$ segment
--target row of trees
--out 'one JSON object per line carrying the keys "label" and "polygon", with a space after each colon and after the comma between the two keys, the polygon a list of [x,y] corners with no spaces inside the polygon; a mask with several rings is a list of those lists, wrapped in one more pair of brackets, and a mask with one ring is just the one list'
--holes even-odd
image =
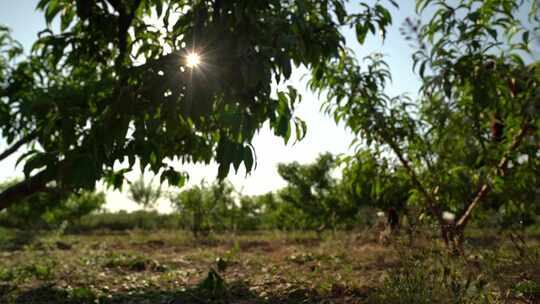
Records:
{"label": "row of trees", "polygon": [[[80,194],[38,193],[0,213],[0,225],[24,229],[55,228],[66,222],[72,230],[99,229],[119,229],[159,227],[168,229],[179,228],[190,231],[196,236],[206,235],[211,232],[236,231],[249,231],[262,229],[279,230],[311,230],[319,233],[327,229],[350,229],[356,227],[368,227],[383,219],[377,217],[375,212],[382,210],[388,215],[390,210],[397,212],[398,218],[407,219],[407,229],[412,232],[422,218],[426,224],[431,222],[422,208],[421,202],[403,167],[393,166],[390,160],[365,150],[357,153],[355,157],[338,158],[328,153],[322,154],[312,163],[307,164],[291,163],[278,165],[278,173],[288,184],[279,190],[261,195],[247,196],[237,191],[228,180],[217,180],[211,183],[205,182],[179,192],[165,191],[151,179],[146,181],[142,176],[128,185],[128,196],[146,210],[153,210],[159,199],[167,199],[175,209],[174,215],[166,216],[150,212],[141,212],[132,215],[125,213],[116,215],[104,212],[105,197],[104,193],[84,192]],[[475,215],[478,225],[488,224],[493,228],[524,227],[537,223],[540,208],[525,208],[523,204],[516,204],[516,193],[496,193]],[[526,202],[531,193],[522,193],[522,202]],[[3,188],[14,182],[4,183]],[[166,225],[159,224],[163,220],[167,221]],[[507,196],[514,198],[508,202]]]}
{"label": "row of trees", "polygon": [[[390,210],[396,211],[399,218],[407,220],[408,229],[413,230],[420,221],[426,224],[434,223],[427,210],[423,209],[422,202],[403,167],[387,158],[374,154],[368,150],[363,150],[352,157],[338,158],[328,153],[320,155],[313,163],[301,164],[294,162],[277,166],[279,174],[287,183],[286,187],[262,195],[252,196],[242,195],[226,180],[209,183],[204,182],[178,193],[168,194],[167,197],[179,215],[180,226],[187,230],[191,230],[196,236],[214,231],[241,231],[263,229],[298,230],[312,230],[319,233],[326,229],[346,229],[362,226],[370,226],[381,219],[376,217],[376,211],[383,210],[387,216]],[[534,205],[530,208],[524,208],[524,204],[534,193],[534,189],[519,195],[523,200],[517,204],[516,193],[495,192],[475,215],[473,219],[479,225],[494,228],[525,227],[537,223],[537,217],[540,212],[540,206]],[[141,179],[136,188],[139,192],[143,183],[144,192],[158,194],[159,188]],[[140,204],[148,207],[143,199]],[[444,210],[451,213],[452,208]]]}

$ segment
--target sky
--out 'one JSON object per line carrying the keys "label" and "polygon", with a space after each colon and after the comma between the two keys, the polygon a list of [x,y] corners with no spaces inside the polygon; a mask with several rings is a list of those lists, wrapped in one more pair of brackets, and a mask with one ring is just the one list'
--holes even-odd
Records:
{"label": "sky", "polygon": [[[294,114],[306,121],[308,128],[307,135],[301,142],[284,144],[283,139],[275,136],[266,125],[255,137],[253,143],[256,150],[257,167],[247,176],[242,167],[236,175],[232,169],[228,178],[238,190],[244,194],[253,195],[275,190],[286,184],[277,174],[277,164],[297,161],[301,163],[311,163],[320,153],[329,152],[334,154],[351,153],[350,144],[354,137],[341,125],[337,125],[331,117],[326,116],[320,112],[321,100],[315,95],[306,89],[306,78],[302,79],[305,71],[296,68],[291,79],[286,85],[294,85],[302,95],[302,101]],[[356,45],[353,31],[349,29],[342,29],[348,44],[360,58],[375,52],[380,52],[386,55],[386,60],[392,70],[393,82],[387,89],[387,93],[391,95],[406,93],[413,95],[418,91],[420,80],[411,70],[412,64],[411,55],[414,51],[404,39],[399,30],[406,17],[415,17],[414,1],[399,1],[400,6],[399,10],[392,8],[393,23],[384,42],[379,37],[369,36],[363,46]],[[11,28],[13,37],[21,43],[27,51],[37,37],[37,33],[45,28],[45,22],[41,12],[35,10],[38,0],[0,0],[0,24]],[[190,176],[187,186],[198,184],[202,179],[212,182],[217,174],[217,164],[205,165],[190,165],[177,167],[188,172]],[[130,211],[140,208],[128,199],[126,193],[107,190],[107,209],[113,211],[123,210]],[[17,154],[0,163],[0,180],[23,176],[21,166],[15,167]],[[159,202],[158,211],[167,212],[172,210],[166,199]],[[139,171],[128,174],[128,179],[133,180],[139,176]],[[6,147],[6,143],[0,140],[0,151]],[[347,9],[358,9],[352,3]]]}

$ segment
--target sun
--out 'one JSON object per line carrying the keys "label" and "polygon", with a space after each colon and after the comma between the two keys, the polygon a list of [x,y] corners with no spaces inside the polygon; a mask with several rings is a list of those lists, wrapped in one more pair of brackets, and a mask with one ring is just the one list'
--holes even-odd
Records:
{"label": "sun", "polygon": [[200,56],[196,53],[191,53],[186,56],[187,67],[194,68],[200,64]]}

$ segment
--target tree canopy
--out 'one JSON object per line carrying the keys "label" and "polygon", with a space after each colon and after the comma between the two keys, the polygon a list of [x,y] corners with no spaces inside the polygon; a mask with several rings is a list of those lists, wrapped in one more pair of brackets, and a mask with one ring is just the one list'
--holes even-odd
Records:
{"label": "tree canopy", "polygon": [[[61,30],[55,32],[49,27],[40,32],[29,56],[23,56],[20,45],[11,38],[7,27],[0,28],[0,130],[10,147],[1,155],[2,160],[24,146],[29,149],[18,161],[24,164],[25,180],[5,190],[0,196],[0,209],[29,194],[46,190],[48,182],[55,181],[60,188],[72,190],[91,188],[103,177],[113,187],[122,187],[125,173],[132,169],[138,158],[143,168],[148,168],[173,185],[181,185],[186,176],[171,165],[171,161],[208,163],[213,159],[219,163],[219,177],[226,176],[232,165],[236,171],[243,162],[248,173],[257,162],[251,141],[255,133],[267,121],[274,132],[288,141],[293,132],[298,140],[306,133],[305,123],[294,116],[294,109],[300,97],[296,89],[289,86],[286,91],[272,91],[272,82],[281,83],[290,78],[294,66],[302,66],[319,71],[326,62],[338,58],[346,46],[340,28],[344,26],[355,27],[361,43],[367,33],[385,29],[391,22],[390,14],[381,4],[362,5],[362,11],[353,14],[345,11],[345,0],[264,0],[214,1],[116,0],[85,1],[41,0],[38,5],[48,23],[58,20]],[[198,54],[202,63],[189,68],[186,57],[191,53]],[[119,169],[113,166],[119,162],[128,164]]]}

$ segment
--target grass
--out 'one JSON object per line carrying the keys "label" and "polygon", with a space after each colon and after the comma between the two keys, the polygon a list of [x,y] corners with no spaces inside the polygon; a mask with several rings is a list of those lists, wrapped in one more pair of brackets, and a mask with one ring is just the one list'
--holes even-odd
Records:
{"label": "grass", "polygon": [[[475,234],[475,238],[469,240],[466,257],[449,257],[436,242],[428,241],[429,235],[421,236],[413,248],[405,243],[407,238],[395,240],[389,247],[377,243],[377,235],[374,231],[329,233],[319,240],[315,233],[303,232],[286,233],[272,232],[215,235],[202,239],[193,239],[189,233],[178,231],[159,231],[155,232],[135,231],[78,235],[63,235],[58,233],[32,234],[2,230],[0,237],[0,303],[264,303],[537,303],[540,299],[540,252],[537,239],[512,240],[498,236]],[[493,242],[478,241],[483,237]]]}

